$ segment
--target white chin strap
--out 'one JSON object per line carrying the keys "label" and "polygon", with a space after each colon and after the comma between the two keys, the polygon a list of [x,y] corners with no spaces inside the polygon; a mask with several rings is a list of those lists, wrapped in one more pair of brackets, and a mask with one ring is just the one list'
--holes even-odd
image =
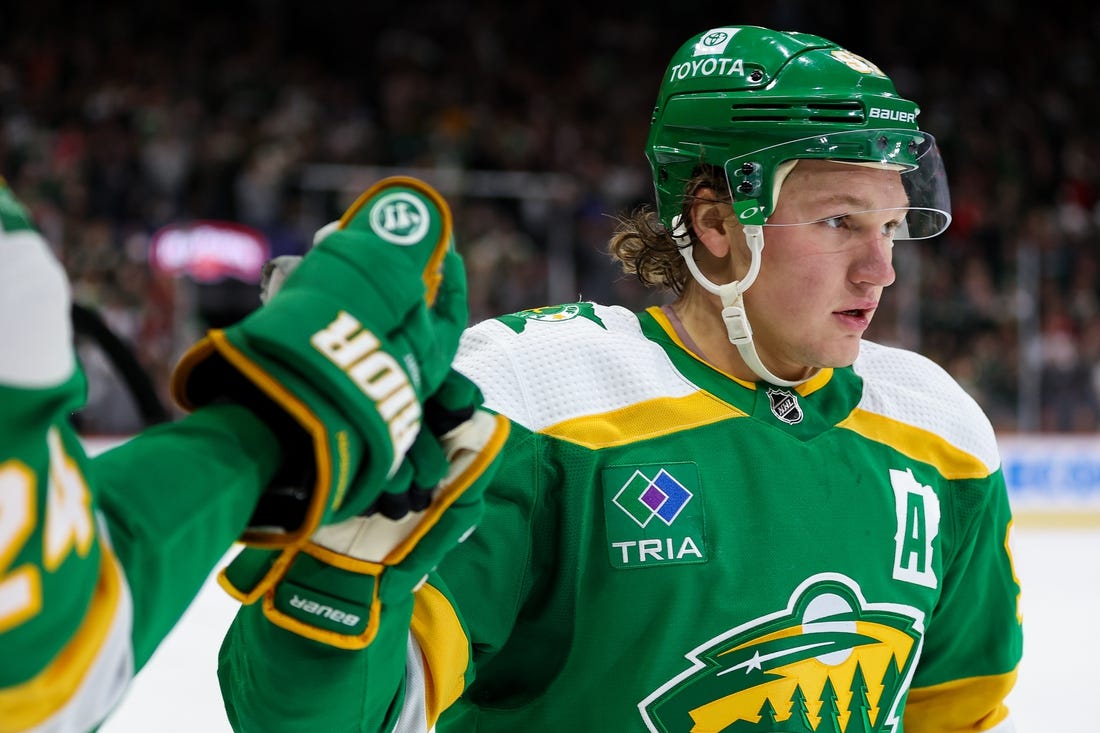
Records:
{"label": "white chin strap", "polygon": [[796,387],[810,378],[792,381],[783,379],[773,374],[761,361],[754,345],[751,325],[744,307],[743,294],[754,282],[759,273],[764,240],[762,227],[758,225],[747,225],[743,227],[751,259],[748,271],[743,279],[720,285],[714,283],[702,274],[692,255],[693,245],[680,216],[673,218],[672,238],[680,247],[680,251],[693,277],[704,289],[720,298],[723,306],[722,315],[730,342],[735,346],[746,365],[761,379],[778,386]]}

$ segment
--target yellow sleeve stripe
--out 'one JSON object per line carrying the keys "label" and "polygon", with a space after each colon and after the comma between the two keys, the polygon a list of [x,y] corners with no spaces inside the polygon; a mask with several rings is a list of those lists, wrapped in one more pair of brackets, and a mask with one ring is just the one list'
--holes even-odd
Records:
{"label": "yellow sleeve stripe", "polygon": [[1005,674],[968,678],[928,687],[910,689],[904,716],[904,728],[907,733],[976,733],[989,730],[1007,718],[1009,712],[1003,701],[1015,683],[1017,674],[1015,670]]}
{"label": "yellow sleeve stripe", "polygon": [[592,449],[597,449],[622,445],[636,441],[670,434],[731,418],[746,417],[747,413],[702,391],[681,397],[662,397],[638,403],[604,413],[573,418],[554,424],[539,432]]}
{"label": "yellow sleeve stripe", "polygon": [[461,696],[465,686],[464,674],[470,662],[468,639],[451,605],[442,592],[426,583],[415,595],[413,614],[410,629],[424,654],[426,708],[429,728],[435,725],[441,713]]}
{"label": "yellow sleeve stripe", "polygon": [[12,733],[33,728],[57,713],[73,698],[100,654],[114,623],[119,606],[124,581],[117,559],[107,544],[100,541],[101,558],[98,581],[85,618],[67,645],[48,666],[33,678],[18,685],[0,690],[0,733]]}
{"label": "yellow sleeve stripe", "polygon": [[988,477],[992,472],[979,458],[958,448],[936,434],[918,427],[878,414],[857,408],[837,426],[852,431],[874,441],[888,445],[910,458],[932,465],[947,479],[971,479]]}

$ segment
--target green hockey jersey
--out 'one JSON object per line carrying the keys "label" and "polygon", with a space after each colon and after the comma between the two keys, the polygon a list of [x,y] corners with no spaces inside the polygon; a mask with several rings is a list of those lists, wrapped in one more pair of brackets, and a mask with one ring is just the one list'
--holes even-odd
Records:
{"label": "green hockey jersey", "polygon": [[264,626],[262,615],[245,608],[226,638],[222,660],[223,691],[238,727],[247,730],[366,730],[378,726],[391,730],[486,731],[836,732],[1012,730],[1003,700],[1013,683],[1022,648],[1018,593],[1008,545],[1011,518],[994,435],[980,409],[944,371],[919,355],[866,342],[854,367],[824,370],[794,390],[741,381],[706,364],[686,348],[659,307],[640,313],[583,303],[527,311],[485,322],[466,332],[457,366],[482,387],[488,405],[515,422],[481,525],[471,538],[452,552],[416,598],[404,683],[388,711],[366,710],[388,686],[371,654],[330,651]]}
{"label": "green hockey jersey", "polygon": [[89,461],[68,419],[85,401],[85,377],[74,356],[66,276],[38,233],[29,228],[8,194],[0,197],[0,345],[0,579],[0,733],[19,731],[83,731],[95,728],[121,697],[134,672],[144,664],[245,525],[262,488],[280,459],[276,441],[255,417],[238,407],[219,407],[152,431]]}
{"label": "green hockey jersey", "polygon": [[132,608],[129,590],[114,552],[100,538],[92,507],[93,497],[84,475],[86,460],[66,417],[83,403],[84,379],[74,360],[68,313],[68,288],[64,273],[38,234],[29,230],[13,232],[6,218],[1,227],[5,264],[0,279],[0,443],[0,661],[0,731],[18,731],[50,723],[98,720],[118,698],[134,667],[130,640]]}

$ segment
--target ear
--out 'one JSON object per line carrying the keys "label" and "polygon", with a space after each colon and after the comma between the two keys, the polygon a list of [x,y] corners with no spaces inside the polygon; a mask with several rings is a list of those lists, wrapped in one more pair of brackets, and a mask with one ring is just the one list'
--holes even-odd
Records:
{"label": "ear", "polygon": [[728,218],[732,215],[732,208],[727,204],[718,202],[716,192],[709,188],[700,188],[695,193],[696,200],[690,211],[692,228],[697,238],[712,256],[719,258],[725,257],[730,250]]}

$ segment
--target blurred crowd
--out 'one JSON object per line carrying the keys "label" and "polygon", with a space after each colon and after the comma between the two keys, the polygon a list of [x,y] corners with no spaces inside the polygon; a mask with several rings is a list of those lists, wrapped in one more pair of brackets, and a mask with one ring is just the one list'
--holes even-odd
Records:
{"label": "blurred crowd", "polygon": [[[888,294],[869,337],[918,349],[951,371],[982,404],[999,430],[1095,431],[1100,423],[1100,276],[1096,245],[1100,229],[1100,138],[1094,133],[1100,12],[1025,14],[1011,3],[927,1],[918,7],[877,3],[725,3],[722,10],[653,7],[610,0],[599,4],[421,3],[263,0],[136,5],[108,0],[89,6],[44,0],[0,8],[0,170],[26,202],[69,271],[77,300],[98,310],[162,387],[180,351],[206,327],[226,325],[257,305],[255,283],[198,284],[149,269],[149,239],[165,225],[196,220],[224,220],[253,226],[267,237],[273,255],[304,251],[314,230],[338,213],[363,183],[350,174],[340,186],[315,183],[326,165],[450,172],[460,250],[469,262],[473,318],[580,297],[638,307],[659,301],[613,269],[603,251],[616,216],[652,200],[643,150],[653,99],[668,56],[689,34],[713,26],[744,22],[819,33],[869,58],[889,73],[903,95],[920,101],[922,127],[936,135],[949,170],[955,219],[947,234],[898,255],[898,284]],[[462,185],[462,172],[501,173],[530,173],[512,190],[489,192]]]}

